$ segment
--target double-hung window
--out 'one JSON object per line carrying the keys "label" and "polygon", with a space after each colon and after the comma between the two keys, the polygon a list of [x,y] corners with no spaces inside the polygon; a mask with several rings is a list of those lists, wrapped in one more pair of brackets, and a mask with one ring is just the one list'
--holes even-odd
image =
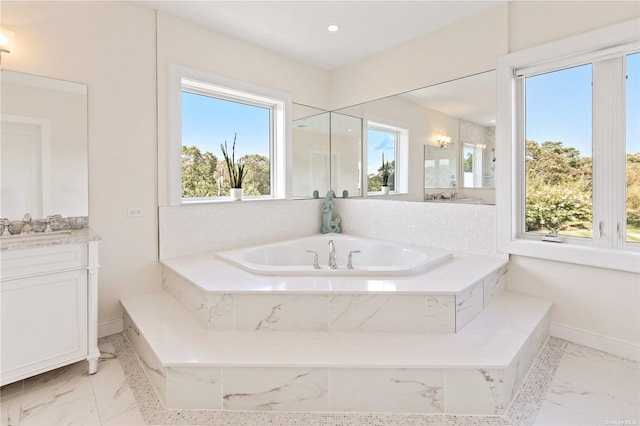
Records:
{"label": "double-hung window", "polygon": [[290,106],[290,100],[284,95],[269,90],[179,67],[173,66],[171,70],[172,93],[171,118],[170,165],[173,164],[170,175],[171,183],[170,195],[173,204],[225,200],[229,198],[230,184],[229,174],[221,145],[225,145],[227,154],[244,167],[245,176],[242,185],[244,198],[285,198],[285,152],[286,112]]}
{"label": "double-hung window", "polygon": [[498,158],[497,162],[498,244],[500,249],[510,253],[630,271],[640,271],[640,32],[637,20],[509,55],[500,60],[498,66],[499,99],[498,104]]}

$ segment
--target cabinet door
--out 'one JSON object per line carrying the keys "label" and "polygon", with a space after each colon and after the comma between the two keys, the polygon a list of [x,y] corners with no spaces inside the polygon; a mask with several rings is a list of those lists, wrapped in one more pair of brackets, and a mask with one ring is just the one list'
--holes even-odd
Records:
{"label": "cabinet door", "polygon": [[1,337],[2,341],[0,362],[2,384],[45,371],[79,360],[87,356],[87,270],[78,270],[5,281],[1,282]]}

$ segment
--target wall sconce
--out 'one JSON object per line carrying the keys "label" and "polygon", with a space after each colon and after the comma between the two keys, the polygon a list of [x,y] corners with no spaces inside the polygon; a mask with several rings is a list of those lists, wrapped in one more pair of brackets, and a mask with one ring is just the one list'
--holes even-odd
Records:
{"label": "wall sconce", "polygon": [[0,28],[0,60],[2,53],[10,53],[13,48],[13,45],[15,37],[15,33],[14,33],[3,28]]}
{"label": "wall sconce", "polygon": [[441,135],[436,135],[436,140],[440,148],[444,148],[452,146],[453,144],[452,138],[447,136]]}

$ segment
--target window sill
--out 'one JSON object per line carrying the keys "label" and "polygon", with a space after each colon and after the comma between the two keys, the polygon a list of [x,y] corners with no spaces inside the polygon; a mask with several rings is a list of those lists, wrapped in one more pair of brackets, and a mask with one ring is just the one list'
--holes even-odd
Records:
{"label": "window sill", "polygon": [[522,238],[509,241],[505,244],[499,244],[498,250],[506,253],[575,264],[629,272],[640,273],[640,252],[632,249],[607,249],[590,246],[582,246],[566,242],[562,243],[546,242]]}
{"label": "window sill", "polygon": [[209,198],[205,199],[192,199],[182,200],[180,205],[184,206],[195,205],[217,204],[234,203],[267,201],[284,201],[284,198],[266,197],[253,197],[243,196],[242,200],[232,200],[228,197],[220,197],[220,199],[213,199]]}

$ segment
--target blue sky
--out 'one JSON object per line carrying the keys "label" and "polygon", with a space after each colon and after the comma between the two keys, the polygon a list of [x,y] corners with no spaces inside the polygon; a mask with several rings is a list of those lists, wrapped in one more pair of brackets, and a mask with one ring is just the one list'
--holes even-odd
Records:
{"label": "blue sky", "polygon": [[[545,141],[561,141],[566,146],[577,148],[583,156],[592,157],[592,101],[591,88],[592,68],[590,64],[528,78],[526,84],[526,139],[541,143]],[[627,81],[627,144],[629,153],[640,152],[640,54],[627,56],[627,71],[629,77]]]}
{"label": "blue sky", "polygon": [[220,148],[220,144],[226,141],[230,152],[233,142],[234,136],[237,132],[236,149],[236,159],[247,154],[258,154],[269,156],[269,113],[268,109],[183,92],[182,97],[182,144],[186,146],[197,145],[202,152],[207,151],[214,153],[220,161],[223,157]]}
{"label": "blue sky", "polygon": [[368,160],[367,175],[377,173],[382,164],[382,154],[384,151],[384,156],[385,162],[390,162],[394,161],[394,143],[393,139],[389,133],[375,130],[368,130]]}

